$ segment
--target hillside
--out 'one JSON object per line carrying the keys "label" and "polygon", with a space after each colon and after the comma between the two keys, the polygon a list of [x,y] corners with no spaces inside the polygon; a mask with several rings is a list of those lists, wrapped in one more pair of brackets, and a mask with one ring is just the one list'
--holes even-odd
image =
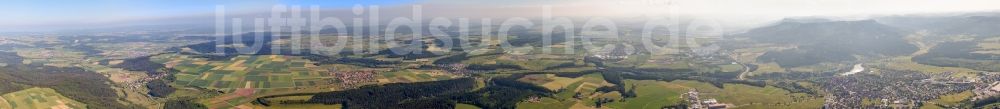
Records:
{"label": "hillside", "polygon": [[973,35],[971,36],[986,37],[991,37],[1000,35],[1000,31],[996,31],[996,28],[1000,28],[1000,21],[1000,14],[996,13],[970,13],[972,14],[967,14],[951,16],[918,16],[914,15],[908,16],[895,16],[876,18],[878,21],[890,26],[913,31],[926,31],[932,33],[936,36]]}
{"label": "hillside", "polygon": [[[753,41],[797,46],[796,49],[769,52],[758,58],[759,61],[774,61],[784,67],[788,66],[795,67],[833,61],[849,61],[856,60],[852,55],[867,56],[883,56],[902,55],[909,54],[917,50],[916,46],[910,44],[903,39],[905,35],[903,31],[880,23],[873,20],[851,21],[834,21],[798,22],[786,20],[777,24],[749,30],[748,32],[741,34],[738,36],[748,37]],[[808,60],[821,58],[823,60]]]}

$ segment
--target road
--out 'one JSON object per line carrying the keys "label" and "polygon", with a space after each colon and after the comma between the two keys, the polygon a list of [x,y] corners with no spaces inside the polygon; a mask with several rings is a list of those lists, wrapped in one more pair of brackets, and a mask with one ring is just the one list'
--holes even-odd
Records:
{"label": "road", "polygon": [[749,73],[750,73],[750,68],[746,65],[742,63],[738,63],[743,67],[744,71],[739,74],[738,79],[739,80],[745,80],[745,76]]}

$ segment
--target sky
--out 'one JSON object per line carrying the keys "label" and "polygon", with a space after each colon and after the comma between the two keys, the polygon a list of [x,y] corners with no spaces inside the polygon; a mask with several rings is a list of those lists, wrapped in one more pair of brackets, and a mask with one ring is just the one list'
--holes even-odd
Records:
{"label": "sky", "polygon": [[227,12],[238,13],[242,11],[264,11],[275,5],[281,4],[288,5],[299,5],[318,6],[326,8],[348,8],[355,5],[395,5],[408,4],[414,2],[409,0],[11,0],[9,1],[0,1],[0,14],[5,15],[0,18],[0,29],[16,29],[19,27],[40,27],[55,26],[78,25],[99,25],[124,21],[167,18],[206,15],[210,15],[215,12],[216,6],[226,6]]}
{"label": "sky", "polygon": [[216,6],[225,6],[228,13],[255,12],[265,12],[275,5],[287,5],[318,6],[328,10],[347,10],[356,5],[366,6],[377,5],[387,8],[386,11],[406,11],[413,5],[423,5],[427,14],[449,17],[476,16],[485,16],[489,17],[506,16],[533,17],[541,15],[539,11],[544,6],[553,7],[553,15],[568,16],[601,16],[624,17],[671,13],[729,19],[733,22],[744,22],[748,19],[769,20],[800,16],[856,16],[879,15],[932,13],[1000,11],[1000,0],[956,0],[952,1],[936,0],[86,0],[13,0],[11,1],[0,1],[0,15],[0,31],[10,31],[25,28],[102,25],[112,24],[126,21],[212,15]]}

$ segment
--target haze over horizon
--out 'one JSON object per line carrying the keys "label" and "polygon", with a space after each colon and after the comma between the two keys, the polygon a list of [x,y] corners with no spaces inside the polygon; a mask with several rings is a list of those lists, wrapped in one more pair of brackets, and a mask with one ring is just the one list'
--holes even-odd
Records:
{"label": "haze over horizon", "polygon": [[[110,0],[84,1],[64,0],[58,4],[24,1],[0,4],[0,10],[5,10],[8,17],[0,17],[0,32],[33,31],[46,31],[72,29],[86,29],[98,27],[109,27],[135,25],[168,25],[178,23],[201,23],[210,22],[217,6],[224,6],[228,15],[255,13],[267,13],[273,6],[280,5],[308,7],[318,6],[325,11],[341,11],[348,12],[353,6],[378,6],[387,11],[397,11],[410,10],[413,5],[422,5],[424,17],[536,17],[541,15],[542,7],[551,7],[553,16],[560,17],[622,17],[659,16],[673,14],[713,19],[731,25],[755,25],[788,17],[821,16],[857,18],[886,15],[952,13],[959,12],[987,12],[999,10],[1000,1],[986,0],[968,0],[961,2],[943,2],[932,0],[813,0],[805,1],[771,0],[737,1],[715,0],[626,0],[622,1],[602,0],[545,0],[541,1],[527,0],[493,1],[439,0],[357,0],[335,1],[305,0],[270,0],[251,2],[243,2],[235,0],[207,1],[186,0],[166,1],[122,1]],[[410,14],[382,15],[389,17],[395,16],[406,17]]]}

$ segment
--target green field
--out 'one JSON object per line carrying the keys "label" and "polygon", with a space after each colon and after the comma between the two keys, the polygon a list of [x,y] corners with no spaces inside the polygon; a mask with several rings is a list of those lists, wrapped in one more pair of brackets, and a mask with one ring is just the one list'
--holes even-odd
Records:
{"label": "green field", "polygon": [[0,109],[84,109],[87,107],[86,104],[70,99],[60,94],[54,90],[49,88],[32,88],[14,92],[5,94],[0,97]]}
{"label": "green field", "polygon": [[659,108],[670,105],[675,105],[681,101],[680,95],[687,91],[686,86],[682,86],[674,84],[669,84],[664,82],[656,81],[644,81],[626,80],[627,87],[635,86],[637,88],[635,90],[637,97],[633,98],[626,99],[625,102],[614,102],[607,104],[609,108],[622,109],[652,109]]}

